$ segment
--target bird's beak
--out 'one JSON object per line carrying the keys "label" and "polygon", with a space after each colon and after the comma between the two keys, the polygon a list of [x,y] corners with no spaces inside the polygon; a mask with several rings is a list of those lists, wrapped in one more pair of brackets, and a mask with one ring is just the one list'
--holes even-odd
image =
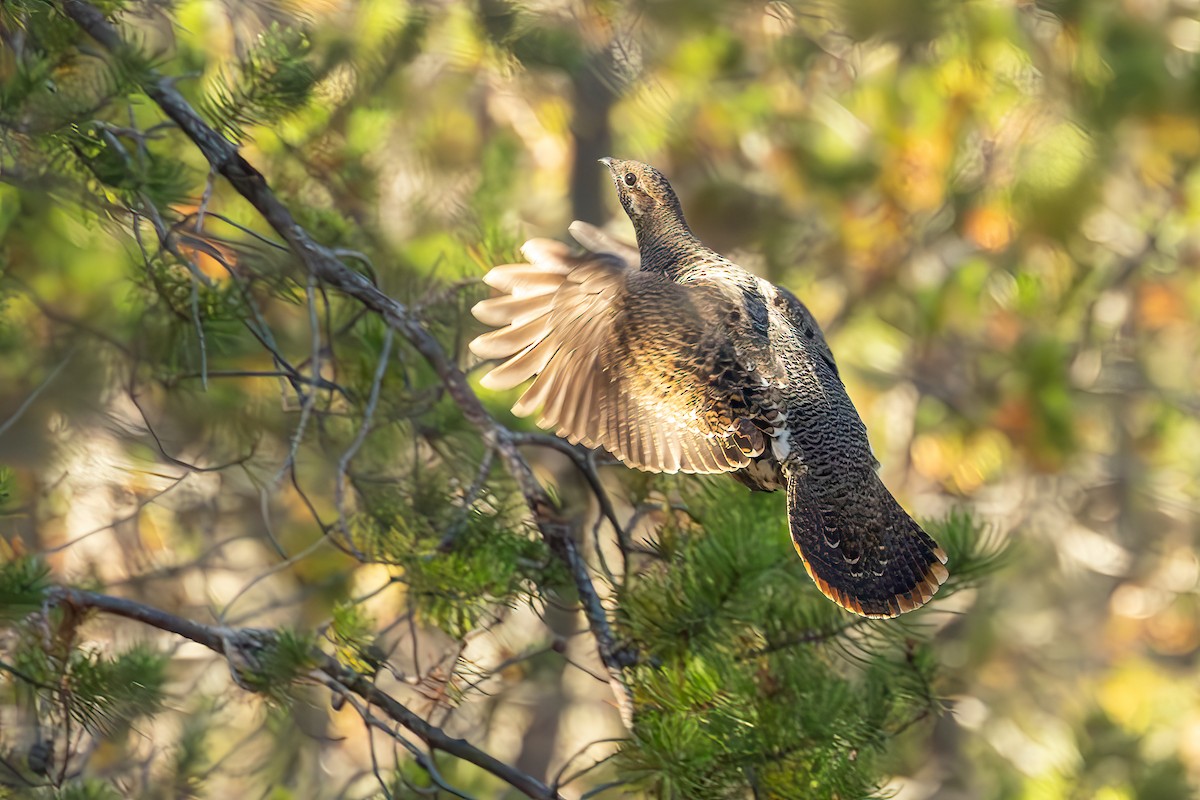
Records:
{"label": "bird's beak", "polygon": [[613,165],[614,161],[611,157],[605,157],[598,159],[598,162],[606,166],[611,170]]}

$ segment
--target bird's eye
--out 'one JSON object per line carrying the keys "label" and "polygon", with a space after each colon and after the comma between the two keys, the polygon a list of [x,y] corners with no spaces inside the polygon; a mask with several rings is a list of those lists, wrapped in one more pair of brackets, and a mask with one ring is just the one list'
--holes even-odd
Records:
{"label": "bird's eye", "polygon": [[633,187],[637,182],[637,178],[634,173],[630,172],[625,174],[624,181],[628,187]]}

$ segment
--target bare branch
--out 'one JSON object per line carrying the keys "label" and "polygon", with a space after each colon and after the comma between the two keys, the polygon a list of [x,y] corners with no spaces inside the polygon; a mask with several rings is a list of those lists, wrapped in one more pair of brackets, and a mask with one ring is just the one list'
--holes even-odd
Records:
{"label": "bare branch", "polygon": [[[316,650],[313,654],[322,681],[336,690],[352,692],[368,704],[378,708],[390,719],[407,729],[433,750],[440,750],[482,768],[535,800],[562,800],[561,795],[537,779],[502,762],[463,739],[450,736],[374,685],[368,677],[348,669],[331,657]],[[189,620],[132,600],[68,587],[54,587],[48,591],[48,601],[82,610],[94,610],[130,619],[193,641],[229,658],[239,657],[232,649],[261,643],[264,632],[259,630],[213,626]]]}
{"label": "bare branch", "polygon": [[[346,699],[360,715],[369,730],[373,728],[383,732],[404,746],[430,777],[436,786],[449,793],[464,800],[476,800],[473,796],[464,793],[448,784],[440,773],[432,759],[392,728],[370,712],[370,708],[355,696],[349,690],[334,679],[323,673],[316,673],[315,678]],[[392,797],[384,781],[380,778],[372,739],[371,754],[373,771],[387,797]]]}

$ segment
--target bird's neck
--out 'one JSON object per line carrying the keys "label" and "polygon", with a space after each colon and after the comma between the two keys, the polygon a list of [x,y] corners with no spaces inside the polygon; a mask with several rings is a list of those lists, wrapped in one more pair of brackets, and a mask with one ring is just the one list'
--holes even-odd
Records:
{"label": "bird's neck", "polygon": [[694,235],[678,208],[659,208],[635,221],[635,228],[641,260],[641,268],[672,273],[680,271],[690,261],[687,257],[703,246]]}

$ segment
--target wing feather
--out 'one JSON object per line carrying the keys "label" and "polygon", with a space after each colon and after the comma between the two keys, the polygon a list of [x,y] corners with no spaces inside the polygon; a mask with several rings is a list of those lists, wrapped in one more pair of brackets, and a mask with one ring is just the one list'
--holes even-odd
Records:
{"label": "wing feather", "polygon": [[541,341],[548,331],[550,320],[549,315],[543,315],[538,318],[523,324],[512,325],[481,335],[471,342],[470,350],[482,358],[500,358],[507,357]]}
{"label": "wing feather", "polygon": [[[482,385],[492,390],[501,390],[513,388],[539,372],[545,367],[554,354],[554,342],[543,339],[530,344],[519,353],[484,376],[481,380]],[[525,415],[532,412],[528,410]]]}
{"label": "wing feather", "polygon": [[494,326],[521,325],[546,313],[552,308],[553,294],[548,293],[533,297],[514,297],[510,295],[504,295],[480,302],[473,309],[475,316],[483,323]]}
{"label": "wing feather", "polygon": [[[674,353],[697,340],[700,313],[686,313],[697,300],[700,289],[675,283],[663,275],[640,271],[637,250],[579,221],[571,226],[571,234],[590,251],[577,257],[561,242],[535,238],[521,248],[527,263],[496,266],[484,276],[485,282],[503,294],[478,303],[472,311],[480,321],[497,328],[472,340],[470,350],[482,358],[503,359],[480,381],[487,389],[508,389],[535,378],[513,408],[513,413],[525,417],[541,410],[538,424],[571,441],[607,449],[630,466],[658,472],[723,472],[745,467],[754,453],[747,454],[734,440],[740,420],[722,428],[708,411],[720,404],[722,388],[702,362],[678,364]],[[662,348],[638,346],[648,340],[661,340]]]}
{"label": "wing feather", "polygon": [[640,267],[640,255],[637,248],[620,241],[587,222],[575,221],[569,227],[569,231],[574,239],[588,251],[596,253],[605,253],[613,255],[631,265],[634,270]]}

